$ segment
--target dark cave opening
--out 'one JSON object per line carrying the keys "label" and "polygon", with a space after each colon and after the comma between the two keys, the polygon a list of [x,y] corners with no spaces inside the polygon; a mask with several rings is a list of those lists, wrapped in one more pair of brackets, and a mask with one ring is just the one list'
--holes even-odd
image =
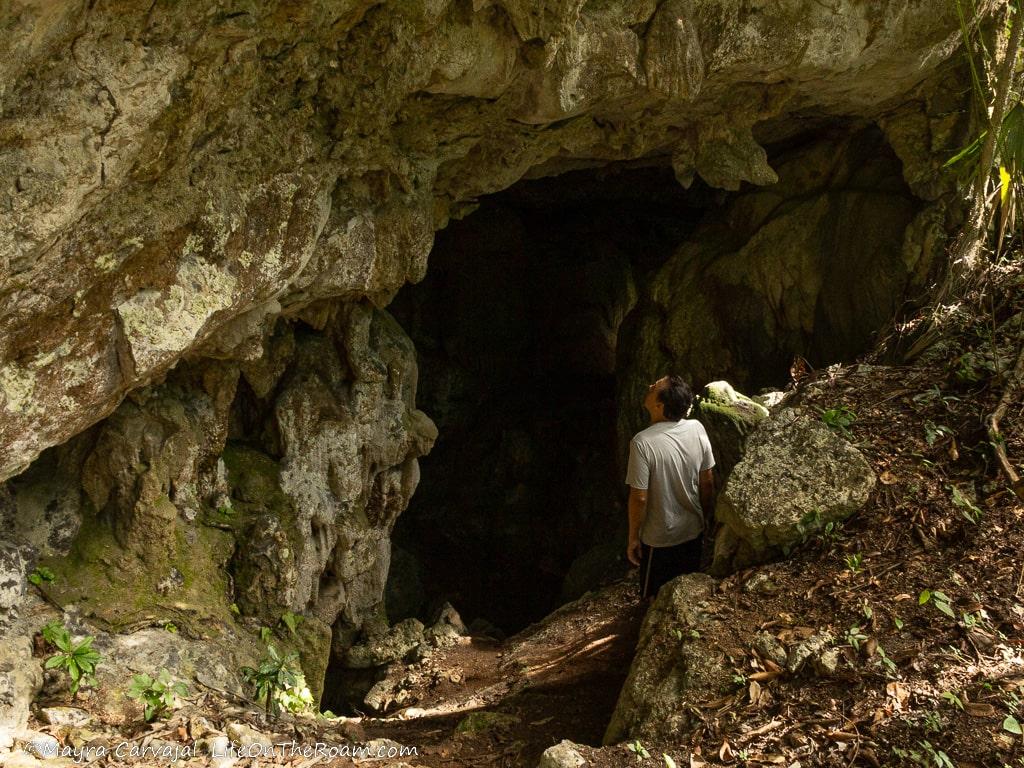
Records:
{"label": "dark cave opening", "polygon": [[421,483],[395,528],[386,603],[390,621],[414,615],[428,622],[446,600],[469,622],[511,634],[608,578],[625,574],[624,440],[646,425],[640,403],[645,385],[670,369],[688,378],[696,388],[723,377],[748,392],[785,385],[793,355],[806,356],[817,367],[856,357],[902,306],[911,286],[922,279],[922,264],[906,264],[904,236],[922,207],[902,178],[902,165],[877,127],[835,126],[770,147],[769,158],[781,181],[766,189],[744,185],[736,194],[713,189],[698,180],[685,190],[665,158],[640,164],[619,164],[526,181],[484,199],[476,211],[438,233],[425,281],[404,288],[389,308],[416,346],[419,369],[418,406],[435,420],[440,434],[433,451],[421,461]]}
{"label": "dark cave opening", "polygon": [[416,345],[419,367],[418,405],[436,421],[440,435],[432,453],[421,461],[421,484],[395,529],[388,607],[391,620],[414,614],[428,619],[444,599],[452,603],[467,621],[482,619],[508,633],[520,629],[583,590],[565,580],[575,560],[592,549],[613,560],[623,520],[617,448],[617,340],[620,324],[636,303],[638,281],[665,261],[721,196],[698,184],[688,191],[679,186],[670,167],[658,166],[575,171],[553,178],[525,182],[484,200],[477,212],[439,232],[425,281],[403,290],[389,308]]}

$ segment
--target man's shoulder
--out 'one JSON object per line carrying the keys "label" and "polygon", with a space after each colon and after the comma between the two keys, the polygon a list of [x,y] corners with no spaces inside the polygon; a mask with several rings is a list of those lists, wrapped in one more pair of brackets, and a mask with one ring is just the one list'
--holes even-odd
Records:
{"label": "man's shoulder", "polygon": [[695,419],[683,419],[677,422],[658,422],[633,435],[632,442],[639,445],[649,444],[663,439],[671,433],[687,432],[693,430],[704,431],[703,425]]}

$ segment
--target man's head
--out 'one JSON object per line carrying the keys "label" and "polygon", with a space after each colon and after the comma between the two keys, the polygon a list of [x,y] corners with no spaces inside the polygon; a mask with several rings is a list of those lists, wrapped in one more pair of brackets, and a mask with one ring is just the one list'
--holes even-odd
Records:
{"label": "man's head", "polygon": [[652,422],[665,421],[678,421],[685,418],[690,409],[693,398],[692,392],[688,384],[680,376],[665,376],[650,385],[644,399],[643,404],[650,416]]}

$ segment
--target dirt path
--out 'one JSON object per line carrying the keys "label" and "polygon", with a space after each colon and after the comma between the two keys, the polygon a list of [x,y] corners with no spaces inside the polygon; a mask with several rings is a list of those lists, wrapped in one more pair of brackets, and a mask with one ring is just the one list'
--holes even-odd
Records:
{"label": "dirt path", "polygon": [[622,581],[571,603],[501,644],[483,638],[442,650],[423,662],[406,667],[399,676],[412,684],[408,691],[414,703],[389,718],[365,718],[362,723],[369,738],[387,738],[418,749],[417,766],[534,766],[543,750],[563,739],[598,746],[632,658],[643,610],[632,582]]}

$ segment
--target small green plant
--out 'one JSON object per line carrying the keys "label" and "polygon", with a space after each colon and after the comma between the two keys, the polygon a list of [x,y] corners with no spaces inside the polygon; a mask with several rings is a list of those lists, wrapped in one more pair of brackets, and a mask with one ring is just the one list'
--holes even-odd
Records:
{"label": "small green plant", "polygon": [[941,438],[948,437],[952,437],[954,433],[950,428],[944,425],[937,425],[930,420],[925,422],[925,439],[928,446],[934,446],[937,441]]}
{"label": "small green plant", "polygon": [[131,698],[138,699],[144,702],[144,718],[147,723],[165,715],[174,705],[175,697],[184,697],[188,695],[188,688],[184,683],[174,681],[166,668],[161,668],[155,679],[145,673],[133,676],[131,686],[126,694]]}
{"label": "small green plant", "polygon": [[1007,715],[1002,724],[1003,730],[1015,735],[1024,735],[1024,729],[1022,729],[1021,723],[1012,715]]}
{"label": "small green plant", "polygon": [[273,645],[268,645],[267,654],[261,661],[257,668],[243,667],[241,671],[243,678],[255,688],[257,700],[262,700],[267,714],[275,718],[282,707],[291,711],[299,711],[313,702],[302,673],[295,668],[299,654],[294,652],[281,656]]}
{"label": "small green plant", "polygon": [[634,753],[638,760],[650,758],[650,754],[646,748],[642,744],[638,739],[629,743],[628,746],[629,750]]}
{"label": "small green plant", "polygon": [[941,714],[936,710],[929,710],[923,714],[922,721],[922,726],[926,733],[939,733],[945,728],[945,721]]}
{"label": "small green plant", "polygon": [[854,625],[847,630],[845,637],[847,643],[852,646],[855,650],[859,651],[862,643],[869,638],[861,632],[862,628],[858,625]]}
{"label": "small green plant", "polygon": [[739,688],[744,688],[748,682],[746,678],[743,674],[737,673],[733,673],[731,680],[733,685]]}
{"label": "small green plant", "polygon": [[164,622],[163,629],[169,633],[176,634],[178,630],[177,626],[172,622]]}
{"label": "small green plant", "polygon": [[855,574],[859,573],[862,569],[863,565],[863,557],[861,553],[858,552],[845,557],[845,563],[848,570]]}
{"label": "small green plant", "polygon": [[942,592],[925,589],[919,594],[919,605],[923,605],[931,602],[941,612],[952,618],[957,618],[950,604],[951,600]]}
{"label": "small green plant", "polygon": [[46,625],[42,631],[43,638],[59,652],[47,659],[44,665],[46,669],[62,668],[66,670],[71,680],[70,691],[74,697],[82,684],[96,686],[95,669],[102,656],[92,647],[93,637],[87,636],[77,643],[73,641],[66,627],[55,621]]}
{"label": "small green plant", "polygon": [[930,389],[920,394],[916,395],[912,398],[914,402],[927,405],[941,403],[948,410],[952,410],[952,404],[960,401],[960,398],[950,395],[944,395],[941,391],[938,385],[933,385]]}
{"label": "small green plant", "polygon": [[965,519],[974,524],[979,524],[983,513],[981,509],[972,502],[955,486],[949,486],[952,502],[961,512]]}
{"label": "small green plant", "polygon": [[898,677],[898,667],[895,662],[891,659],[882,647],[878,646],[876,649],[878,656],[879,663],[884,669],[887,677],[895,678]]}
{"label": "small green plant", "polygon": [[667,754],[663,753],[662,755],[664,763],[666,768],[677,768],[677,765],[673,758]]}
{"label": "small green plant", "polygon": [[893,624],[897,630],[902,630],[905,625],[904,621],[898,616],[893,616]]}
{"label": "small green plant", "polygon": [[964,711],[964,705],[962,699],[956,694],[951,691],[945,691],[941,693],[941,697],[954,707],[960,711]]}
{"label": "small green plant", "polygon": [[229,609],[232,614],[236,616],[240,616],[241,614],[240,610],[237,603],[232,603]]}
{"label": "small green plant", "polygon": [[282,615],[281,620],[292,634],[293,635],[297,634],[296,630],[299,624],[304,620],[303,616],[287,611]]}
{"label": "small green plant", "polygon": [[851,436],[849,428],[856,420],[856,414],[851,410],[843,406],[824,410],[821,415],[822,421],[831,429],[842,434],[847,437]]}
{"label": "small green plant", "polygon": [[54,572],[45,566],[38,566],[28,576],[28,581],[36,586],[40,586],[44,583],[51,583],[56,579]]}
{"label": "small green plant", "polygon": [[831,547],[835,545],[841,540],[843,533],[843,523],[840,521],[828,521],[818,534],[819,540]]}
{"label": "small green plant", "polygon": [[262,625],[259,629],[259,635],[260,639],[264,644],[268,644],[272,638],[273,634],[270,628]]}

